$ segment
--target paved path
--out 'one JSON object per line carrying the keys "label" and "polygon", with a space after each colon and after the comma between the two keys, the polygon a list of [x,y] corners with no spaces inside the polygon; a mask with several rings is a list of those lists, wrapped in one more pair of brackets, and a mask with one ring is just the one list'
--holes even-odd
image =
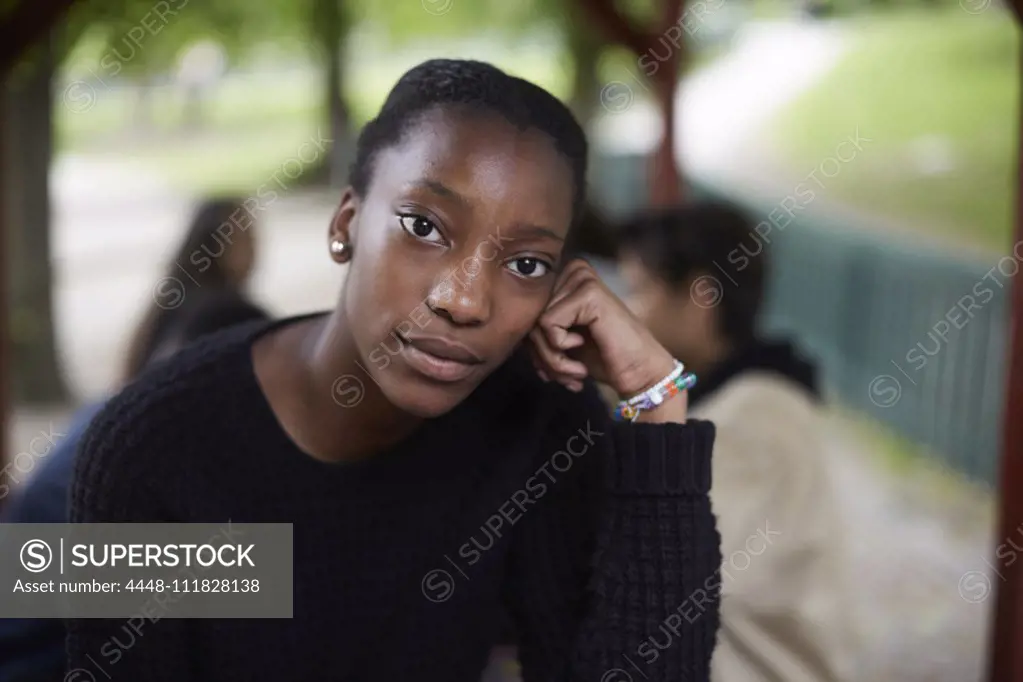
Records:
{"label": "paved path", "polygon": [[843,32],[832,25],[783,22],[751,23],[736,36],[735,47],[725,56],[695,73],[684,82],[678,93],[676,156],[686,172],[705,179],[732,178],[738,173],[750,170],[749,152],[763,123],[830,71],[845,52],[846,44]]}
{"label": "paved path", "polygon": [[[677,96],[676,157],[686,173],[707,179],[732,178],[748,171],[752,138],[769,117],[831,70],[845,50],[844,32],[831,25],[788,22],[751,22],[738,31],[729,52],[709,65],[696,71],[681,82]],[[611,89],[607,94],[610,111],[617,111],[613,99],[632,102],[623,112],[607,114],[597,123],[594,131],[596,144],[609,151],[649,153],[662,137],[656,111],[646,99],[637,74],[635,79],[622,82],[618,89],[628,88],[628,94]]]}
{"label": "paved path", "polygon": [[837,414],[829,423],[830,448],[827,454],[847,525],[847,536],[837,540],[846,544],[860,631],[860,667],[854,682],[978,682],[982,680],[993,584],[985,559],[993,554],[989,539],[994,525],[991,502],[982,492],[968,487],[947,486],[946,476],[924,467],[896,476],[872,455],[866,441]]}

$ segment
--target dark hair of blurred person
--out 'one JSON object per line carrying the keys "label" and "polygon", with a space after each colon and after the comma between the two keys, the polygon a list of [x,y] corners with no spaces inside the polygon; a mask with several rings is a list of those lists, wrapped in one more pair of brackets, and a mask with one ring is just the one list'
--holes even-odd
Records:
{"label": "dark hair of blurred person", "polygon": [[126,380],[137,375],[144,364],[158,346],[166,341],[166,333],[187,306],[193,303],[190,299],[214,295],[224,291],[231,291],[242,295],[254,267],[256,248],[253,217],[238,197],[219,197],[205,200],[195,209],[186,233],[168,264],[153,293],[153,297],[129,344],[122,379]]}
{"label": "dark hair of blurred person", "polygon": [[748,564],[722,567],[729,578],[722,583],[721,630],[712,665],[712,682],[785,680],[789,682],[845,682],[855,653],[842,520],[826,455],[816,369],[791,340],[762,338],[757,324],[766,289],[770,250],[745,211],[726,202],[695,201],[638,215],[622,227],[620,264],[632,310],[677,357],[685,357],[700,377],[691,394],[692,416],[713,421],[717,427],[711,495],[722,539],[723,555],[731,558],[754,555]]}
{"label": "dark hair of blurred person", "polygon": [[[68,521],[68,500],[77,447],[91,420],[103,406],[104,400],[84,406],[73,415],[63,433],[54,433],[61,438],[38,464],[38,469],[22,488],[15,490],[0,514],[0,523],[64,523]],[[0,680],[7,682],[54,682],[64,678],[66,663],[65,640],[67,634],[61,620],[0,619]],[[230,292],[217,295],[212,295],[183,308],[182,315],[172,321],[165,341],[151,357],[145,359],[143,370],[171,357],[187,345],[215,332],[244,323],[267,320],[266,312]],[[0,552],[9,550],[0,546]]]}
{"label": "dark hair of blurred person", "polygon": [[761,243],[748,216],[736,206],[724,202],[700,201],[647,212],[628,221],[620,228],[621,271],[628,284],[630,306],[658,338],[689,364],[700,377],[700,383],[689,393],[692,401],[709,386],[710,370],[738,351],[746,349],[755,343],[757,321],[764,295],[768,259],[760,253]]}
{"label": "dark hair of blurred person", "polygon": [[616,254],[616,244],[610,223],[601,210],[588,200],[582,206],[575,226],[570,233],[564,248],[566,253],[575,256],[594,256],[607,259],[613,259]]}
{"label": "dark hair of blurred person", "polygon": [[[539,86],[478,61],[435,58],[404,73],[358,138],[355,163],[318,255],[346,269],[333,309],[224,334],[185,351],[124,389],[94,421],[83,443],[72,489],[72,522],[284,522],[295,527],[292,571],[293,618],[260,620],[160,618],[109,671],[113,681],[147,679],[236,682],[255,679],[478,682],[506,612],[513,621],[524,679],[596,679],[644,633],[662,627],[678,598],[708,584],[722,561],[707,495],[714,425],[687,418],[683,389],[648,407],[635,422],[611,422],[594,383],[611,385],[623,400],[640,395],[678,372],[675,361],[583,260],[568,260],[565,245],[584,207],[588,149],[584,131],[564,104]],[[650,679],[706,679],[717,630],[717,594],[706,594],[700,617],[672,635],[676,643],[647,662]],[[122,632],[123,620],[71,618],[68,641],[70,667],[88,666],[93,653]],[[450,568],[468,579],[444,590],[445,554],[463,563]],[[550,460],[560,472],[556,483],[544,476]],[[646,571],[649,556],[658,556],[658,571]],[[291,264],[300,277],[305,258]]]}
{"label": "dark hair of blurred person", "polygon": [[205,294],[192,306],[185,306],[184,313],[174,326],[167,330],[161,343],[154,347],[147,366],[172,356],[188,343],[217,331],[255,320],[266,320],[270,317],[261,307],[249,301],[233,291],[222,291]]}

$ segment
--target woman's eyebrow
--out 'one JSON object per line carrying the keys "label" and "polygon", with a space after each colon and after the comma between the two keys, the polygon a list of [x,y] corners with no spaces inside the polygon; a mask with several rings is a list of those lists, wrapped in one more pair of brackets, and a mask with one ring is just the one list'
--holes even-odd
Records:
{"label": "woman's eyebrow", "polygon": [[[509,227],[511,239],[538,239],[543,238],[552,239],[563,243],[565,238],[549,228],[527,223],[514,223]],[[413,187],[425,189],[439,196],[452,200],[464,207],[468,207],[472,204],[467,198],[440,182],[428,179],[421,179],[412,183]]]}
{"label": "woman's eyebrow", "polygon": [[445,185],[437,181],[426,179],[421,179],[413,183],[414,187],[426,189],[437,195],[454,201],[462,206],[469,206],[468,199]]}
{"label": "woman's eyebrow", "polygon": [[531,239],[546,238],[555,240],[559,242],[564,242],[565,238],[552,230],[544,227],[525,223],[514,223],[509,228],[509,237],[512,239]]}

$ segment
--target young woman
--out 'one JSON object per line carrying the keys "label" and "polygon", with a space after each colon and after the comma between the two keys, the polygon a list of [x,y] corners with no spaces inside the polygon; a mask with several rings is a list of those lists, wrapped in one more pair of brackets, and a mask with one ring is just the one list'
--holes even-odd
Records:
{"label": "young woman", "polygon": [[129,345],[122,380],[126,381],[136,376],[159,346],[168,341],[166,334],[186,313],[200,303],[199,299],[222,298],[227,293],[244,300],[244,291],[253,270],[255,258],[255,240],[253,220],[240,198],[222,197],[207,199],[196,208],[187,231],[154,291],[153,301],[135,330]]}
{"label": "young woman", "polygon": [[218,334],[130,388],[102,413],[86,438],[71,502],[75,522],[286,522],[294,524],[294,618],[290,620],[160,620],[134,638],[122,621],[71,621],[70,667],[91,670],[117,639],[119,659],[103,673],[116,681],[478,680],[506,608],[515,624],[525,680],[706,680],[716,632],[719,541],[708,499],[713,425],[687,419],[684,393],[640,413],[635,423],[611,423],[592,381],[604,382],[628,399],[677,374],[673,358],[580,261],[568,261],[562,247],[583,201],[587,148],[583,132],[565,107],[541,88],[479,62],[434,60],[406,72],[360,137],[351,179],[329,228],[326,251],[349,270],[335,310]]}

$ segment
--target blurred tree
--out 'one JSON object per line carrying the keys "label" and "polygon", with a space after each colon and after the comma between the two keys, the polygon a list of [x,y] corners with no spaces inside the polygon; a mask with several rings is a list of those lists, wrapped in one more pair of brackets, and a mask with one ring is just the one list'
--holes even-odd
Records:
{"label": "blurred tree", "polygon": [[339,187],[346,183],[348,168],[354,156],[354,135],[349,109],[344,98],[344,55],[351,30],[356,22],[352,7],[354,3],[343,0],[305,0],[291,7],[300,13],[299,21],[304,38],[311,41],[311,57],[320,67],[323,85],[323,110],[329,132],[330,148],[321,160],[304,172],[301,183]]}
{"label": "blurred tree", "polygon": [[327,182],[335,188],[346,182],[348,166],[354,157],[354,139],[348,109],[343,97],[342,49],[350,32],[352,23],[348,5],[340,0],[311,0],[310,31],[321,54],[324,82],[323,95],[325,99],[325,109],[330,133],[331,147],[327,155]]}
{"label": "blurred tree", "polygon": [[[53,112],[56,102],[80,112],[92,107],[99,91],[120,79],[137,79],[170,66],[181,48],[202,37],[213,38],[234,52],[249,42],[251,34],[269,34],[266,5],[238,0],[192,3],[187,0],[162,0],[155,3],[139,0],[94,0],[77,4],[57,31],[26,55],[3,83],[4,130],[0,131],[8,151],[3,176],[3,203],[9,227],[10,252],[10,332],[13,376],[11,399],[26,404],[64,403],[69,395],[62,377],[54,329],[50,235],[51,223],[49,173],[54,144]],[[58,67],[86,32],[103,37],[105,46],[89,78],[71,83],[57,98],[54,91]]]}
{"label": "blurred tree", "polygon": [[12,375],[9,394],[15,402],[33,404],[60,403],[66,401],[67,393],[58,359],[52,321],[53,306],[50,261],[50,211],[48,179],[53,142],[52,83],[57,61],[54,41],[48,40],[32,50],[28,59],[17,66],[3,84],[3,136],[4,160],[2,198],[8,232],[8,325]]}
{"label": "blurred tree", "polygon": [[563,25],[568,49],[573,65],[573,82],[571,92],[570,105],[577,119],[584,124],[588,123],[599,111],[601,86],[598,70],[598,66],[601,55],[607,43],[602,37],[584,18],[569,14]]}

